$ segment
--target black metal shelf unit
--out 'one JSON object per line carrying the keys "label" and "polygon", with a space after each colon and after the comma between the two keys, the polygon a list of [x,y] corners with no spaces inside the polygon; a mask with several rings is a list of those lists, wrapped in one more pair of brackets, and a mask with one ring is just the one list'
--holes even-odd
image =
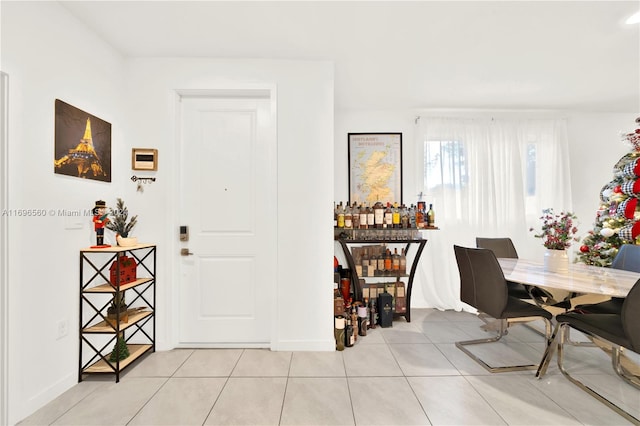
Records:
{"label": "black metal shelf unit", "polygon": [[[364,279],[377,278],[385,278],[392,277],[398,279],[402,277],[408,277],[406,292],[406,312],[401,314],[396,312],[396,316],[404,316],[407,322],[411,322],[411,315],[410,311],[411,305],[411,298],[413,281],[419,260],[427,240],[425,239],[346,239],[338,238],[337,240],[340,244],[344,253],[348,266],[351,271],[351,284],[354,291],[354,296],[355,300],[362,300],[362,289],[360,283],[360,278]],[[354,260],[349,245],[351,244],[365,245],[380,244],[405,244],[405,253],[408,255],[410,247],[415,244],[417,247],[410,270],[409,274],[397,274],[395,273],[371,277],[358,277]]]}
{"label": "black metal shelf unit", "polygon": [[[130,247],[87,248],[80,251],[79,361],[78,382],[82,382],[84,374],[101,373],[115,374],[115,381],[119,382],[121,371],[148,352],[155,352],[156,317],[155,313],[156,295],[156,246],[149,244],[140,244]],[[121,314],[113,318],[108,318],[107,310],[113,298],[126,296],[127,309],[127,319],[122,319]],[[120,335],[126,343],[130,353],[127,358],[113,362],[109,360],[112,350]],[[123,270],[120,260],[122,256],[130,257],[130,261],[135,261],[136,278],[128,283],[121,278]]]}

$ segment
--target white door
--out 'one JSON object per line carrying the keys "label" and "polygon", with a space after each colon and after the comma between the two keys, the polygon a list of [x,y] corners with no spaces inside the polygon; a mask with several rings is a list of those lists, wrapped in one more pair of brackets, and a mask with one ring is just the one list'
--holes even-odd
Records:
{"label": "white door", "polygon": [[271,339],[271,314],[274,304],[276,264],[276,148],[275,125],[269,97],[245,97],[182,97],[180,104],[181,124],[179,225],[189,226],[189,242],[180,242],[181,248],[193,254],[180,257],[181,269],[179,327],[179,344],[183,346],[242,347],[269,347]]}

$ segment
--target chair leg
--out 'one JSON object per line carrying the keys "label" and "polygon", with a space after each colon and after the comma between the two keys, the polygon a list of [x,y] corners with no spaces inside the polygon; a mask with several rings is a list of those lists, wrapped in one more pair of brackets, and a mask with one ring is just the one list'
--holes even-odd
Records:
{"label": "chair leg", "polygon": [[[569,324],[560,324],[560,337],[557,349],[558,351],[557,360],[558,366],[563,375],[571,382],[590,395],[635,425],[640,425],[640,420],[621,408],[617,405],[609,400],[569,374],[564,365],[564,347],[566,335],[566,331],[565,330],[569,328]],[[619,374],[617,370],[619,365],[620,353],[616,344],[611,358],[614,366],[614,370]],[[629,380],[626,376],[620,376],[627,381]],[[632,386],[636,386],[633,382]]]}
{"label": "chair leg", "polygon": [[612,366],[617,375],[621,377],[625,381],[636,388],[640,390],[640,377],[632,373],[625,368],[624,367],[621,362],[622,349],[614,345],[612,348]]}
{"label": "chair leg", "polygon": [[[504,319],[500,320],[500,328],[497,335],[495,337],[482,339],[478,339],[466,341],[456,342],[456,347],[462,351],[488,371],[492,373],[527,370],[534,370],[538,368],[538,364],[519,365],[511,366],[496,366],[498,367],[491,366],[471,352],[465,346],[496,342],[502,338],[506,333],[507,325],[507,320]],[[549,320],[545,319],[545,327],[547,331],[546,338],[548,343],[550,338],[551,330],[551,324]]]}

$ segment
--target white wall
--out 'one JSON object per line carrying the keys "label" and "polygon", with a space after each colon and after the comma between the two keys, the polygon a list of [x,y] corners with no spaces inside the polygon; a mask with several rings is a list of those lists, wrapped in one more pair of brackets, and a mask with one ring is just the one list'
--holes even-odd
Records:
{"label": "white wall", "polygon": [[[172,223],[174,204],[169,194],[173,193],[173,90],[218,88],[227,84],[268,83],[277,88],[278,176],[278,279],[278,301],[273,348],[279,350],[333,350],[332,306],[332,235],[330,214],[333,192],[333,66],[330,62],[175,59],[125,60],[55,2],[2,2],[2,46],[1,69],[10,75],[9,138],[9,206],[14,209],[79,210],[90,209],[98,198],[114,204],[116,197],[123,197],[131,213],[140,215],[136,233],[141,241],[158,243],[157,349],[170,349],[175,342],[171,324],[175,319],[169,294],[176,283],[174,263],[177,224]],[[43,218],[10,218],[9,325],[9,423],[15,423],[48,402],[77,382],[78,354],[78,250],[95,242],[89,217],[80,230],[65,230],[65,217],[48,216]],[[112,184],[53,174],[54,144],[54,99],[60,99],[112,123]],[[130,155],[132,147],[156,147],[160,151],[157,181],[140,194],[131,180]],[[68,322],[69,334],[57,340],[58,321]]]}
{"label": "white wall", "polygon": [[[114,199],[117,185],[53,174],[54,146],[54,100],[58,98],[112,123],[112,144],[117,147],[123,143],[123,59],[114,51],[55,2],[2,2],[1,28],[2,32],[1,67],[10,77],[9,130],[9,209],[90,209],[96,199]],[[9,221],[9,345],[9,420],[13,423],[59,394],[77,382],[78,336],[78,250],[91,244],[89,222],[81,230],[65,230],[65,218],[49,214],[45,217],[11,217]],[[69,334],[57,340],[57,324],[60,320],[67,322]],[[122,160],[116,153],[114,161]]]}
{"label": "white wall", "polygon": [[[430,112],[391,110],[387,111],[371,110],[336,110],[334,145],[335,178],[334,185],[334,201],[347,201],[348,195],[347,133],[352,132],[403,132],[403,200],[405,204],[415,203],[421,187],[421,176],[417,175],[417,163],[420,159],[420,147],[416,147],[414,119],[419,115],[489,115],[526,116],[531,113],[537,116],[554,116],[567,118],[573,203],[573,208],[579,219],[579,234],[583,236],[591,229],[599,203],[599,193],[602,186],[613,178],[613,167],[619,158],[631,150],[629,146],[623,144],[619,136],[621,132],[628,133],[637,127],[634,121],[639,114],[562,112],[476,111],[454,111]],[[426,300],[422,288],[421,277],[418,273],[414,280],[412,299],[412,307],[433,307],[432,301]],[[528,243],[531,247],[519,247],[520,252],[535,252],[540,242],[532,237]],[[339,260],[343,261],[340,246],[336,244],[335,248]],[[429,256],[430,247],[428,242],[422,257]],[[436,210],[437,216],[447,213]],[[438,237],[427,233],[426,238]],[[445,228],[437,232],[446,232]]]}
{"label": "white wall", "polygon": [[174,122],[176,90],[241,88],[267,84],[277,88],[278,221],[277,226],[278,252],[277,293],[277,320],[272,348],[279,350],[333,350],[332,305],[332,269],[329,263],[333,256],[331,206],[333,195],[333,65],[327,62],[295,61],[154,58],[130,60],[129,64],[127,97],[131,127],[127,137],[137,144],[159,149],[159,168],[156,183],[147,186],[143,194],[136,193],[134,184],[126,187],[125,196],[140,214],[143,224],[137,232],[160,245],[158,304],[162,307],[158,319],[158,344],[160,348],[171,348],[176,342],[176,335],[167,332],[174,328],[176,309],[171,302],[175,287],[179,282],[178,272],[179,252],[175,206],[167,198],[173,191],[173,182],[177,175],[176,165],[170,161],[176,139]]}

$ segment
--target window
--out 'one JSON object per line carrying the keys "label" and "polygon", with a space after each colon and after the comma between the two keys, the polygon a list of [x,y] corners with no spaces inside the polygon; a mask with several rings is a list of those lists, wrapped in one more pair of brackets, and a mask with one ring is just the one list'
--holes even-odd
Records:
{"label": "window", "polygon": [[431,140],[424,142],[424,188],[429,192],[435,189],[450,188],[461,188],[466,186],[467,182],[467,168],[466,164],[464,144],[459,141],[435,141]]}

